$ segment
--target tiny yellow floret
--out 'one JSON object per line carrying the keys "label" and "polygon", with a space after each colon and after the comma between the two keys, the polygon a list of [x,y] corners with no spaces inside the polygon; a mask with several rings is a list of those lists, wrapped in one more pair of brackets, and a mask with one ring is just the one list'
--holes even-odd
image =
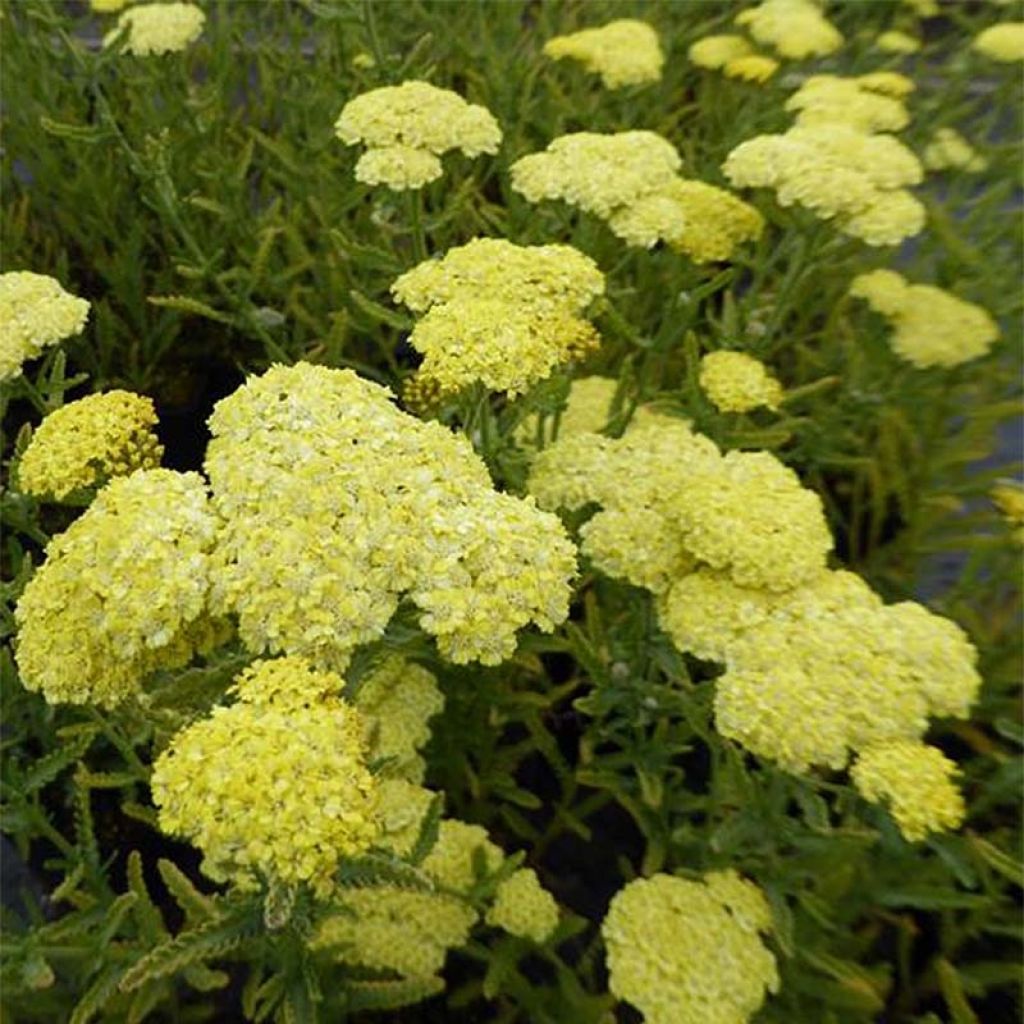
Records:
{"label": "tiny yellow floret", "polygon": [[606,88],[616,89],[632,85],[640,85],[659,80],[665,59],[655,30],[646,22],[622,18],[597,28],[586,29],[572,34],[552,38],[544,45],[543,53],[553,59],[569,58],[582,63],[586,70],[599,74]]}

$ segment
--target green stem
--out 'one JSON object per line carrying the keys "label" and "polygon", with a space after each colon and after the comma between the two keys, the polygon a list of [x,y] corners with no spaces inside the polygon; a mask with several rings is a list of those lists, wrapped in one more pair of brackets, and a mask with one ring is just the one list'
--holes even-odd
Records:
{"label": "green stem", "polygon": [[412,230],[413,251],[416,262],[420,263],[428,259],[428,247],[423,222],[423,202],[421,189],[414,189],[407,192],[410,219]]}

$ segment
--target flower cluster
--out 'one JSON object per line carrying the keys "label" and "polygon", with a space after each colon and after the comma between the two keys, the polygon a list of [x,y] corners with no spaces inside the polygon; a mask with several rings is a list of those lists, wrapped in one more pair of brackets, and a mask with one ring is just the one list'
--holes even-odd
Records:
{"label": "flower cluster", "polygon": [[405,779],[414,783],[422,782],[426,766],[418,752],[430,738],[429,719],[443,710],[444,698],[437,685],[436,677],[426,669],[397,656],[389,656],[362,680],[353,703],[363,716],[367,729],[366,741],[371,761],[385,761],[378,773],[382,776]]}
{"label": "flower cluster", "polygon": [[761,406],[774,410],[778,408],[783,396],[783,391],[780,383],[761,362],[743,353],[730,351],[719,351],[706,354],[701,361],[699,376],[700,384],[712,402],[720,411],[744,413]]}
{"label": "flower cluster", "polygon": [[897,30],[889,30],[879,34],[875,41],[875,46],[883,52],[897,54],[908,54],[917,52],[922,48],[920,40],[904,32]]}
{"label": "flower cluster", "polygon": [[357,162],[356,179],[370,185],[384,184],[395,190],[419,189],[443,174],[440,156],[456,148],[469,157],[496,153],[503,135],[495,119],[485,107],[468,103],[456,93],[421,81],[411,80],[396,86],[385,86],[360,95],[346,104],[334,125],[336,134],[347,145],[363,142],[367,149]]}
{"label": "flower cluster", "polygon": [[542,944],[558,925],[558,907],[552,896],[541,886],[536,874],[532,869],[524,868],[516,871],[499,885],[493,902],[486,915],[487,924],[502,928],[511,934]]}
{"label": "flower cluster", "polygon": [[338,857],[355,855],[367,849],[377,836],[375,782],[365,764],[364,725],[358,714],[339,697],[344,682],[334,673],[316,671],[300,657],[257,663],[244,671],[233,691],[239,700],[182,729],[155,762],[151,786],[162,830],[187,838],[204,852],[203,871],[216,881],[231,881],[240,888],[254,888],[260,878],[292,884],[308,883],[320,897],[332,893]]}
{"label": "flower cluster", "polygon": [[737,584],[782,591],[807,580],[822,570],[831,542],[819,497],[801,486],[795,474],[768,453],[731,452],[723,456],[709,439],[693,432],[685,422],[651,413],[636,418],[621,439],[613,440],[593,433],[562,439],[540,453],[533,464],[528,488],[544,507],[580,508],[592,501],[602,507],[581,529],[582,551],[603,571],[660,594],[701,564],[726,572]]}
{"label": "flower cluster", "polygon": [[20,628],[16,658],[25,687],[41,692],[49,702],[93,703],[109,707],[140,691],[143,677],[158,668],[186,665],[195,649],[205,649],[215,637],[204,617],[216,523],[208,507],[205,485],[199,476],[154,468],[113,480],[99,492],[89,509],[47,547],[46,560],[26,586],[14,613]]}
{"label": "flower cluster", "polygon": [[914,740],[897,739],[872,745],[862,752],[851,769],[851,777],[857,789],[870,801],[887,803],[894,819],[906,839],[911,842],[923,840],[929,832],[951,830],[960,826],[965,814],[964,800],[953,780],[957,766],[938,749]]}
{"label": "flower cluster", "polygon": [[437,840],[420,867],[443,889],[462,894],[468,893],[479,882],[478,866],[488,875],[500,868],[504,858],[502,850],[490,840],[485,829],[478,825],[448,819],[441,822]]}
{"label": "flower cluster", "polygon": [[46,348],[82,331],[89,312],[89,303],[66,292],[54,278],[26,271],[15,271],[0,274],[0,383],[20,376],[25,362],[36,357]]}
{"label": "flower cluster", "polygon": [[759,53],[743,36],[732,34],[718,34],[704,37],[693,43],[688,50],[689,60],[698,67],[723,71],[726,77],[758,82],[767,81],[778,69],[778,61]]}
{"label": "flower cluster", "polygon": [[569,58],[582,63],[586,70],[600,74],[603,84],[611,90],[631,85],[640,85],[660,79],[664,58],[656,31],[648,24],[639,20],[620,19],[601,26],[550,39],[543,48],[544,54],[553,59]]}
{"label": "flower cluster", "polygon": [[784,109],[797,112],[797,125],[845,125],[865,133],[890,132],[900,131],[909,124],[910,114],[901,99],[914,89],[912,80],[893,72],[875,72],[851,78],[825,74],[810,76],[787,101]]}
{"label": "flower cluster", "polygon": [[699,882],[664,874],[633,880],[615,895],[601,928],[607,951],[610,992],[638,1007],[648,1024],[745,1024],[763,1003],[766,993],[778,991],[779,981],[775,959],[759,936],[773,925],[769,906],[760,888],[731,871],[709,873]]}
{"label": "flower cluster", "polygon": [[612,231],[631,246],[650,248],[661,240],[699,263],[729,259],[738,244],[759,238],[764,224],[759,212],[726,191],[704,183],[678,177],[681,160],[673,145],[658,134],[644,130],[607,134],[583,132],[557,137],[544,152],[524,156],[512,166],[512,186],[531,202],[552,199],[563,200],[605,220]]}
{"label": "flower cluster", "polygon": [[503,239],[479,238],[447,252],[444,258],[426,261],[399,277],[391,287],[395,299],[422,315],[409,337],[410,344],[425,357],[415,376],[419,389],[438,395],[454,394],[479,380],[490,390],[516,395],[549,376],[556,366],[582,357],[598,347],[600,340],[595,328],[581,315],[592,300],[604,292],[604,278],[596,264],[577,250],[565,245],[518,246]]}
{"label": "flower cluster", "polygon": [[856,276],[851,285],[850,294],[866,300],[871,308],[888,319],[894,329],[889,343],[897,355],[919,368],[956,366],[986,354],[999,336],[998,326],[986,310],[934,286],[910,284],[896,271],[882,269]]}
{"label": "flower cluster", "polygon": [[128,475],[138,469],[156,468],[164,452],[153,431],[157,419],[151,399],[121,390],[87,396],[57,409],[46,417],[34,433],[18,465],[18,484],[25,493],[61,500],[78,491],[98,486],[111,478]]}
{"label": "flower cluster", "polygon": [[442,655],[455,662],[499,663],[514,651],[517,630],[531,622],[548,631],[566,617],[575,562],[573,548],[557,518],[538,509],[533,502],[494,492],[487,469],[467,441],[437,423],[422,422],[396,409],[387,390],[346,371],[302,364],[274,367],[218,404],[210,421],[213,436],[205,460],[221,522],[211,600],[217,613],[237,615],[243,642],[254,652],[302,654],[320,665],[342,670],[355,646],[380,637],[404,593],[422,610],[421,626],[436,637]]}
{"label": "flower cluster", "polygon": [[1009,63],[1024,60],[1024,22],[1005,22],[987,28],[978,34],[971,46],[978,53],[995,61]]}
{"label": "flower cluster", "polygon": [[[823,101],[820,107],[806,97],[800,122],[785,133],[758,136],[741,143],[728,156],[722,170],[735,187],[772,188],[781,206],[800,205],[813,211],[820,219],[833,220],[842,232],[874,246],[893,245],[920,232],[925,224],[925,208],[903,186],[918,184],[923,178],[923,168],[915,155],[892,135],[868,133],[852,113],[845,119],[826,121],[826,111],[836,110]],[[856,94],[895,104],[891,97],[868,91]]]}
{"label": "flower cluster", "polygon": [[195,4],[180,2],[142,4],[134,6],[120,15],[115,28],[104,37],[104,46],[110,46],[127,29],[125,51],[137,56],[160,55],[183,50],[199,38],[205,23],[205,13]]}
{"label": "flower cluster", "polygon": [[819,5],[812,0],[765,0],[757,6],[743,11],[735,19],[736,24],[743,26],[757,43],[771,47],[782,57],[799,60],[819,56],[825,56],[839,49],[843,41],[842,35],[824,16]]}
{"label": "flower cluster", "polygon": [[538,413],[529,414],[515,429],[515,437],[519,445],[527,449],[540,449],[556,437],[565,438],[581,434],[601,432],[607,425],[611,416],[611,408],[619,385],[615,379],[594,376],[576,379],[572,381],[562,409],[553,417],[543,424]]}
{"label": "flower cluster", "polygon": [[951,128],[941,128],[936,131],[928,143],[923,154],[923,164],[929,171],[940,171],[950,169],[963,170],[971,173],[984,171],[988,166],[988,160],[980,155],[961,134]]}

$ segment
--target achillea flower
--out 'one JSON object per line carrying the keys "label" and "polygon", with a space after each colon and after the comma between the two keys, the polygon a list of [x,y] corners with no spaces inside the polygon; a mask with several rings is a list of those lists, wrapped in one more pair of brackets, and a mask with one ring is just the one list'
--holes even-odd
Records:
{"label": "achillea flower", "polygon": [[[332,912],[320,921],[310,941],[311,949],[328,953],[341,962],[379,971],[390,971],[410,979],[430,979],[443,968],[449,949],[463,945],[477,919],[477,912],[465,902],[451,895],[402,889],[392,886],[376,886],[371,888],[346,888],[338,891],[331,900]],[[437,978],[437,991],[443,989],[443,981]]]}
{"label": "achillea flower", "polygon": [[1024,485],[1019,481],[1002,481],[994,486],[989,493],[993,503],[1000,512],[1012,530],[1012,535],[1017,544],[1024,546]]}
{"label": "achillea flower", "polygon": [[544,430],[544,438],[538,441],[539,415],[532,414],[524,419],[515,429],[515,436],[518,443],[526,449],[540,448],[556,436],[562,439],[582,434],[600,433],[610,421],[612,403],[618,390],[618,382],[610,378],[594,376],[572,380],[564,408],[554,417],[549,417]]}
{"label": "achillea flower", "polygon": [[743,11],[735,18],[736,23],[745,27],[756,42],[773,47],[783,57],[800,60],[817,56],[825,56],[839,49],[843,41],[842,35],[823,15],[819,6],[811,0],[765,0],[757,6]]}
{"label": "achillea flower", "polygon": [[568,245],[518,246],[504,240],[481,238],[449,251],[442,259],[426,261],[399,277],[392,286],[393,295],[416,312],[426,311],[414,328],[408,341],[425,357],[416,375],[420,387],[438,396],[456,394],[479,380],[490,390],[516,395],[549,376],[557,366],[586,356],[600,344],[599,334],[581,315],[589,302],[604,291],[604,278],[593,261]]}
{"label": "achillea flower", "polygon": [[90,0],[90,7],[93,12],[98,13],[115,13],[121,10],[130,4],[134,0]]}
{"label": "achillea flower", "polygon": [[952,128],[943,128],[936,131],[927,145],[923,155],[924,166],[931,171],[955,169],[973,173],[984,171],[988,166],[988,160],[979,154],[962,135]]}
{"label": "achillea flower", "polygon": [[403,778],[413,782],[422,782],[425,766],[418,752],[430,739],[429,719],[440,712],[444,705],[444,698],[438,687],[436,677],[426,669],[397,656],[389,656],[360,683],[354,704],[363,716],[367,729],[366,741],[371,761],[386,759],[378,774],[389,777]]}
{"label": "achillea flower", "polygon": [[692,44],[688,50],[688,56],[691,62],[700,67],[711,69],[722,69],[731,61],[754,55],[754,48],[743,36],[729,34],[705,36]]}
{"label": "achillea flower", "polygon": [[736,58],[727,62],[723,69],[725,77],[758,83],[764,83],[773,76],[780,66],[776,60],[759,54],[752,55]]}
{"label": "achillea flower", "polygon": [[719,351],[706,354],[702,359],[699,377],[701,386],[712,402],[720,411],[744,413],[759,407],[766,407],[772,410],[778,409],[783,397],[783,387],[759,360],[740,352]]}
{"label": "achillea flower", "polygon": [[101,490],[85,513],[47,546],[46,560],[27,585],[14,612],[19,631],[16,658],[26,688],[41,692],[50,703],[92,703],[108,708],[141,691],[143,677],[157,668],[186,665],[195,649],[204,649],[212,634],[203,622],[210,574],[210,554],[217,527],[208,507],[205,486],[200,476],[153,468],[113,480]]}
{"label": "achillea flower", "polygon": [[894,330],[889,343],[897,355],[919,368],[952,367],[985,355],[999,336],[998,326],[986,310],[934,286],[909,284],[901,275],[889,270],[877,270],[856,277],[851,285],[850,294],[865,299],[872,308],[889,319]]}
{"label": "achillea flower", "polygon": [[23,363],[35,358],[46,348],[82,331],[89,312],[89,302],[66,293],[54,278],[26,271],[0,273],[0,383],[21,376]]}
{"label": "achillea flower", "polygon": [[504,854],[488,837],[486,830],[480,826],[449,819],[441,822],[436,843],[420,866],[441,888],[462,894],[467,893],[474,887],[478,880],[476,868],[478,862],[486,875],[498,870],[504,858]]}
{"label": "achillea flower", "polygon": [[221,519],[211,600],[218,613],[238,615],[241,639],[254,652],[302,654],[321,666],[342,670],[356,646],[380,637],[404,593],[423,610],[421,625],[436,635],[443,655],[458,662],[478,660],[495,665],[514,652],[517,630],[530,622],[548,630],[567,615],[575,553],[557,518],[522,500],[494,492],[487,469],[467,440],[436,423],[426,423],[397,410],[387,389],[362,380],[351,372],[301,365],[273,368],[218,404],[210,421],[213,436],[205,462],[214,490],[214,506]]}
{"label": "achillea flower", "polygon": [[1013,62],[1024,60],[1024,22],[1007,22],[986,28],[976,36],[972,43],[972,49],[982,55],[999,62]]}
{"label": "achillea flower", "polygon": [[875,41],[875,46],[883,52],[901,54],[909,54],[917,52],[921,49],[921,42],[912,36],[897,30],[890,30],[881,33]]}
{"label": "achillea flower", "polygon": [[398,85],[379,88],[356,97],[345,105],[335,124],[335,133],[347,146],[363,142],[368,148],[356,167],[356,179],[369,184],[383,183],[396,190],[420,188],[441,175],[440,155],[456,149],[471,157],[496,153],[503,134],[487,108],[468,103],[456,93],[421,81],[411,80]]}
{"label": "achillea flower", "polygon": [[775,960],[758,933],[771,929],[771,911],[761,890],[732,871],[708,873],[701,882],[660,874],[631,881],[614,897],[601,929],[607,952],[610,992],[641,1010],[646,1024],[744,1024],[762,1006],[766,993],[778,991],[779,981]]}
{"label": "achillea flower", "polygon": [[492,906],[487,910],[486,919],[487,923],[517,936],[530,939],[537,943],[543,943],[558,926],[558,907],[552,896],[541,885],[534,870],[524,868],[515,872],[499,885]]}
{"label": "achillea flower", "polygon": [[830,600],[819,614],[775,616],[745,632],[726,649],[727,672],[718,680],[715,701],[716,728],[725,736],[792,772],[805,772],[814,764],[843,769],[852,753],[886,741],[919,739],[927,729],[929,716],[964,716],[975,698],[981,682],[975,667],[977,653],[959,626],[911,602],[888,606],[856,599],[844,605]]}
{"label": "achillea flower", "polygon": [[125,51],[137,56],[159,55],[184,50],[201,35],[205,21],[205,15],[201,8],[191,3],[172,2],[142,4],[132,7],[121,14],[115,28],[104,37],[104,45],[109,46],[119,37],[124,29],[128,29],[127,39],[124,45]]}
{"label": "achillea flower", "polygon": [[815,75],[807,79],[785,104],[785,110],[798,112],[797,125],[843,124],[866,133],[886,131],[898,131],[906,127],[910,119],[907,109],[897,96],[892,95],[893,79],[897,82],[903,77],[887,73],[883,79],[874,79],[868,76],[860,78],[844,78],[833,75]]}
{"label": "achillea flower", "polygon": [[964,800],[954,780],[957,770],[957,765],[935,747],[913,740],[900,739],[873,745],[862,752],[849,772],[856,787],[867,800],[887,804],[900,830],[909,842],[921,841],[931,832],[953,830],[959,827],[965,816]]}
{"label": "achillea flower", "polygon": [[886,70],[880,70],[859,75],[851,80],[863,91],[872,92],[897,99],[903,99],[910,95],[917,88],[913,79],[897,72]]}
{"label": "achillea flower", "polygon": [[362,720],[339,696],[344,682],[332,673],[315,672],[302,658],[257,663],[245,671],[236,688],[238,703],[215,708],[210,716],[181,729],[155,763],[151,786],[162,830],[188,839],[204,853],[203,872],[217,881],[231,881],[241,889],[255,888],[259,878],[279,880],[287,884],[308,883],[321,898],[330,895],[335,888],[334,875],[340,857],[360,854],[377,838],[375,783],[366,766]]}
{"label": "achillea flower", "polygon": [[156,468],[164,451],[153,432],[157,419],[151,399],[120,390],[105,393],[91,395],[63,406],[48,415],[36,430],[18,465],[18,484],[25,493],[62,500],[75,492],[98,486],[115,477],[128,475],[138,469]]}
{"label": "achillea flower", "polygon": [[553,59],[573,59],[583,64],[587,71],[599,73],[606,88],[615,89],[631,85],[639,85],[660,80],[664,58],[656,31],[646,22],[622,18],[605,25],[550,39],[543,48],[544,54]]}

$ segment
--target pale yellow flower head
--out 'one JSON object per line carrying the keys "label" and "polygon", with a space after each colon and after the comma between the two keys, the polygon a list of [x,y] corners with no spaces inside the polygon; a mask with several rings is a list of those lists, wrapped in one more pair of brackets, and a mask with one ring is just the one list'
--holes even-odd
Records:
{"label": "pale yellow flower head", "polygon": [[875,41],[875,46],[884,52],[898,54],[909,54],[917,52],[921,49],[921,42],[916,38],[898,30],[890,30],[881,33]]}
{"label": "pale yellow flower head", "polygon": [[909,124],[910,116],[899,96],[891,94],[907,79],[886,72],[883,77],[844,78],[834,75],[814,75],[807,79],[785,104],[785,110],[797,112],[797,125],[844,124],[864,132],[899,131]]}
{"label": "pale yellow flower head", "polygon": [[18,466],[18,481],[22,491],[41,497],[65,498],[75,492],[98,486],[115,477],[128,475],[138,469],[156,468],[164,451],[153,430],[157,421],[152,399],[115,389],[76,400],[50,413],[36,430]]}
{"label": "pale yellow flower head", "polygon": [[205,15],[201,8],[193,4],[181,2],[140,4],[121,13],[115,28],[104,37],[104,46],[110,46],[126,27],[129,32],[124,46],[125,51],[137,56],[159,55],[184,50],[201,35],[205,22]]}
{"label": "pale yellow flower head", "polygon": [[48,702],[93,703],[107,708],[141,692],[142,679],[157,668],[186,665],[195,648],[204,649],[213,637],[204,622],[216,525],[208,506],[205,485],[199,476],[152,468],[115,479],[102,489],[84,514],[47,546],[46,560],[26,586],[14,613],[19,629],[16,656],[22,680],[28,689],[42,692]]}
{"label": "pale yellow flower head", "polygon": [[603,84],[610,89],[643,84],[659,80],[664,59],[656,31],[648,24],[642,21],[624,19],[611,22],[599,28],[586,29],[572,34],[552,38],[544,45],[543,53],[554,60],[568,58],[580,62],[588,71],[600,74]]}
{"label": "pale yellow flower head", "polygon": [[941,128],[936,131],[924,150],[923,157],[924,166],[931,171],[938,171],[954,169],[974,173],[984,171],[988,166],[988,160],[979,154],[962,135],[952,128]]}
{"label": "pale yellow flower head", "polygon": [[761,362],[741,352],[720,351],[709,353],[702,358],[699,377],[701,386],[715,406],[722,412],[746,412],[762,406],[775,411],[781,402],[783,391],[780,383]]}
{"label": "pale yellow flower head", "polygon": [[25,362],[38,356],[44,349],[81,332],[84,327],[89,311],[89,303],[66,292],[54,278],[26,271],[14,271],[0,274],[0,383],[20,376]]}
{"label": "pale yellow flower head", "polygon": [[773,76],[778,69],[779,65],[775,59],[758,54],[751,55],[732,59],[725,64],[723,70],[726,77],[756,83],[764,83]]}
{"label": "pale yellow flower head", "polygon": [[736,23],[745,27],[755,41],[773,48],[783,57],[797,60],[827,55],[839,49],[843,41],[842,35],[826,18],[818,5],[811,0],[765,0],[761,4],[740,13],[735,19]]}
{"label": "pale yellow flower head", "polygon": [[511,934],[532,940],[537,943],[543,943],[558,925],[558,906],[554,899],[541,885],[534,870],[523,868],[516,871],[499,885],[492,905],[487,911],[486,920],[489,925],[502,928]]}
{"label": "pale yellow flower head", "polygon": [[889,343],[897,355],[921,369],[933,367],[953,367],[985,355],[1000,336],[998,326],[986,310],[934,286],[910,284],[897,273],[889,270],[879,270],[857,276],[851,284],[850,294],[866,300],[871,307],[889,319],[893,329]]}
{"label": "pale yellow flower head", "polygon": [[954,780],[957,770],[956,764],[934,747],[915,740],[900,739],[874,745],[862,752],[849,772],[856,787],[867,800],[887,805],[904,837],[910,842],[922,841],[929,833],[953,830],[959,827],[965,816],[964,800]]}
{"label": "pale yellow flower head", "polygon": [[102,14],[119,12],[125,7],[134,1],[132,0],[90,0],[90,7],[93,12]]}
{"label": "pale yellow flower head", "polygon": [[442,171],[439,156],[456,149],[471,157],[496,153],[502,137],[500,126],[485,107],[468,103],[456,92],[411,79],[397,86],[387,86],[372,90],[348,101],[335,123],[335,133],[346,145],[365,143],[367,150],[357,163],[356,178],[368,184],[384,184],[396,190],[417,189],[439,177]]}
{"label": "pale yellow flower head", "polygon": [[704,37],[694,42],[688,49],[688,56],[691,62],[700,67],[711,69],[721,69],[731,61],[753,55],[756,51],[744,37],[732,34],[722,34]]}
{"label": "pale yellow flower head", "polygon": [[362,738],[364,726],[356,712],[337,696],[344,684],[338,676],[314,671],[303,659],[289,658],[250,666],[235,689],[240,702],[228,707],[216,707],[208,718],[194,722],[178,733],[155,762],[151,785],[161,830],[187,839],[204,852],[203,872],[218,881],[231,881],[241,888],[254,888],[259,878],[292,884],[307,883],[323,898],[335,889],[334,875],[340,858],[364,852],[377,837],[375,783],[366,766]]}
{"label": "pale yellow flower head", "polygon": [[1024,22],[1007,22],[992,26],[979,33],[972,43],[972,48],[978,53],[995,61],[1008,63],[1024,60]]}
{"label": "pale yellow flower head", "polygon": [[470,891],[478,881],[477,861],[485,874],[493,873],[500,867],[504,857],[503,851],[489,839],[486,830],[480,826],[456,820],[443,820],[440,825],[437,841],[420,866],[441,888],[462,894]]}
{"label": "pale yellow flower head", "polygon": [[767,993],[778,991],[779,981],[775,959],[758,934],[771,928],[771,911],[760,888],[731,871],[709,873],[699,882],[662,874],[631,881],[614,897],[600,930],[606,946],[610,992],[641,1010],[647,1024],[745,1024],[761,1006]]}

